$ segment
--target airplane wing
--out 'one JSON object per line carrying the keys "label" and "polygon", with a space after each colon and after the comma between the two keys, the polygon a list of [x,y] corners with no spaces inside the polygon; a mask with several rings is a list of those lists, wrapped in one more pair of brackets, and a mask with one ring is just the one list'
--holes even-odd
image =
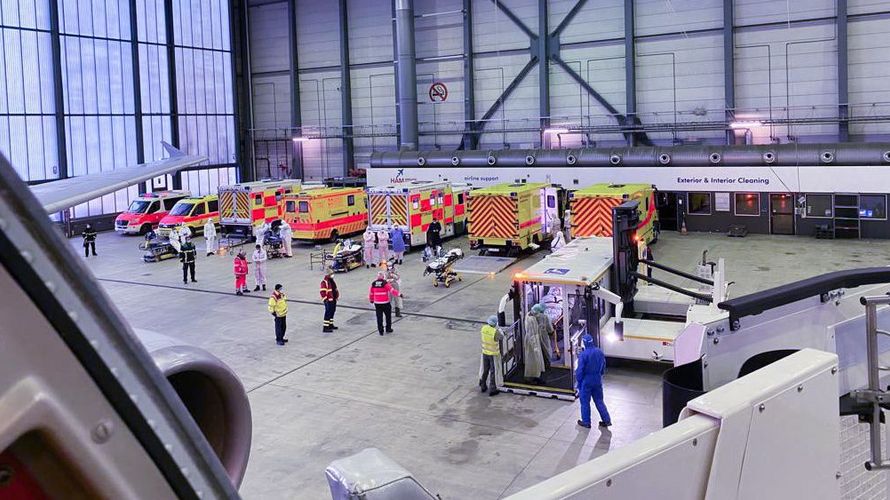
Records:
{"label": "airplane wing", "polygon": [[48,213],[54,213],[147,180],[163,175],[172,173],[208,160],[207,156],[188,155],[166,143],[162,143],[170,156],[162,160],[124,168],[49,182],[30,187],[32,192]]}

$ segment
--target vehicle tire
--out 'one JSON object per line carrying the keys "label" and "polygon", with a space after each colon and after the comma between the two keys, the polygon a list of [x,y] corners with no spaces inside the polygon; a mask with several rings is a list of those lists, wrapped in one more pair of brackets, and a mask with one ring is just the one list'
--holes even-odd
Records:
{"label": "vehicle tire", "polygon": [[190,238],[194,238],[196,235],[196,229],[193,227],[189,227]]}
{"label": "vehicle tire", "polygon": [[435,283],[434,281],[434,287],[438,287],[439,285],[440,284],[436,281]]}
{"label": "vehicle tire", "polygon": [[138,234],[143,236],[153,229],[151,224],[143,224],[140,228],[140,229]]}
{"label": "vehicle tire", "polygon": [[479,255],[482,256],[486,256],[487,252],[487,249],[483,248],[481,250],[480,248]]}
{"label": "vehicle tire", "polygon": [[335,242],[337,241],[339,237],[339,233],[338,230],[334,229],[335,230],[332,230],[330,237],[331,242]]}
{"label": "vehicle tire", "polygon": [[445,282],[445,287],[448,288],[450,288],[450,282],[445,281],[447,282]]}

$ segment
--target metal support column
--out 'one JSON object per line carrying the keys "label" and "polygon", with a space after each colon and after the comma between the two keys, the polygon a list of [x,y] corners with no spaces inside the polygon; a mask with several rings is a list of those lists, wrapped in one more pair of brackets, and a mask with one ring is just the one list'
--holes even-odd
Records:
{"label": "metal support column", "polygon": [[53,70],[54,98],[58,164],[58,179],[64,179],[69,177],[67,154],[64,102],[64,95],[61,56],[61,47],[59,17],[59,0],[49,0],[52,60]]}
{"label": "metal support column", "polygon": [[349,63],[349,42],[347,0],[339,0],[340,35],[341,91],[341,123],[343,139],[343,176],[347,176],[354,163],[353,121],[352,116],[351,81],[351,73]]}
{"label": "metal support column", "polygon": [[[170,144],[180,149],[179,111],[178,106],[176,67],[176,61],[173,18],[174,13],[173,8],[173,0],[164,0],[165,23],[168,79],[168,89],[170,100],[171,128],[171,133]],[[178,190],[182,188],[181,173],[177,172],[173,177],[173,188]]]}
{"label": "metal support column", "polygon": [[[302,136],[301,102],[300,85],[298,69],[298,45],[296,27],[296,0],[287,0],[287,14],[289,45],[289,66],[291,90],[290,126],[296,130],[295,134]],[[303,141],[291,141],[292,155],[292,162],[291,177],[301,179],[303,175]]]}
{"label": "metal support column", "polygon": [[726,132],[726,143],[730,145],[735,143],[734,131],[729,126],[735,119],[735,107],[734,88],[735,82],[734,75],[734,17],[733,0],[723,0],[723,49],[724,71],[725,118],[727,127]]}
{"label": "metal support column", "polygon": [[[634,7],[634,0],[624,0],[624,32],[625,54],[625,76],[626,108],[625,119],[623,125],[630,128],[640,122],[637,117],[636,99],[635,54],[635,45],[634,32],[635,28]],[[634,133],[626,134],[628,146],[635,146],[637,141]]]}
{"label": "metal support column", "polygon": [[[538,0],[538,30],[537,45],[539,68],[539,109],[540,125],[542,130],[550,127],[550,95],[549,52],[548,45],[550,41],[548,22],[548,0]],[[543,135],[542,133],[542,147],[543,145]]]}
{"label": "metal support column", "polygon": [[837,64],[838,86],[838,141],[845,142],[849,141],[848,73],[848,42],[847,9],[847,0],[837,0],[837,31]]}
{"label": "metal support column", "polygon": [[469,129],[469,133],[465,133],[462,142],[468,149],[473,150],[478,147],[478,136],[474,133],[475,129],[475,105],[474,72],[472,17],[472,6],[470,0],[463,0],[463,15],[464,19],[463,30],[464,68],[464,129]]}
{"label": "metal support column", "polygon": [[413,0],[396,0],[396,36],[398,59],[398,76],[400,139],[402,149],[411,150],[418,150],[418,121],[417,98],[416,64],[414,30],[414,17]]}
{"label": "metal support column", "polygon": [[399,80],[398,57],[398,51],[397,32],[398,30],[396,18],[396,0],[391,0],[392,24],[391,30],[392,34],[393,62],[393,83],[395,92],[394,99],[395,106],[396,140],[396,148],[401,149],[400,103]]}
{"label": "metal support column", "polygon": [[249,15],[248,0],[234,0],[232,4],[232,14],[230,20],[232,27],[233,42],[231,46],[235,48],[232,67],[234,86],[236,116],[235,125],[238,136],[236,142],[236,155],[239,166],[236,179],[240,182],[255,180],[255,149],[253,132],[252,91],[252,74],[250,61],[249,24]]}
{"label": "metal support column", "polygon": [[[132,68],[133,82],[134,109],[137,163],[145,163],[145,158],[143,128],[140,63],[138,40],[137,0],[129,0],[131,41]],[[139,188],[140,192],[143,192],[145,184],[140,182]]]}

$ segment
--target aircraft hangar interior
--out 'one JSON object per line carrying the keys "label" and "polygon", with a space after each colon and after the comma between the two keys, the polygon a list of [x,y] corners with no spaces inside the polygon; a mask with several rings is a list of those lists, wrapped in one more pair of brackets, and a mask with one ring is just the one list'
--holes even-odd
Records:
{"label": "aircraft hangar interior", "polygon": [[890,0],[0,0],[0,470],[0,500],[106,498],[409,500],[703,499],[890,499],[887,410],[890,393]]}

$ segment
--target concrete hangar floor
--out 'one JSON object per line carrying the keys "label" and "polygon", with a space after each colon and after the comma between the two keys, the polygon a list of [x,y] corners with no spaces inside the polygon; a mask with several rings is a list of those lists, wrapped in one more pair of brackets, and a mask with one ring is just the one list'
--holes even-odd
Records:
{"label": "concrete hangar floor", "polygon": [[[321,333],[323,308],[318,293],[321,272],[309,270],[310,245],[295,244],[294,258],[269,261],[270,284],[284,283],[291,301],[288,318],[290,344],[276,347],[271,318],[265,309],[269,292],[240,297],[233,295],[232,257],[206,257],[199,251],[196,283],[182,286],[179,262],[142,263],[139,238],[103,233],[97,243],[98,256],[87,263],[119,309],[135,328],[154,330],[207,349],[234,368],[249,392],[254,424],[251,458],[241,492],[248,499],[330,499],[323,471],[330,462],[373,445],[414,473],[418,480],[444,498],[494,499],[517,491],[661,428],[660,373],[666,365],[627,364],[611,367],[605,379],[605,398],[615,425],[607,432],[577,428],[578,404],[505,394],[492,398],[478,391],[479,329],[507,288],[512,274],[536,261],[541,255],[526,257],[493,278],[471,275],[447,289],[433,287],[417,252],[409,254],[401,271],[406,316],[394,324],[395,334],[380,338],[366,295],[375,272],[363,268],[335,276],[342,293],[335,334]],[[706,248],[710,259],[725,257],[731,294],[735,296],[834,270],[890,263],[890,243],[881,241],[817,240],[811,238],[755,235],[736,239],[721,235],[664,233],[653,249],[657,260],[678,269],[692,270]],[[79,238],[71,240],[73,255],[83,256]],[[446,243],[469,252],[465,238]]]}

